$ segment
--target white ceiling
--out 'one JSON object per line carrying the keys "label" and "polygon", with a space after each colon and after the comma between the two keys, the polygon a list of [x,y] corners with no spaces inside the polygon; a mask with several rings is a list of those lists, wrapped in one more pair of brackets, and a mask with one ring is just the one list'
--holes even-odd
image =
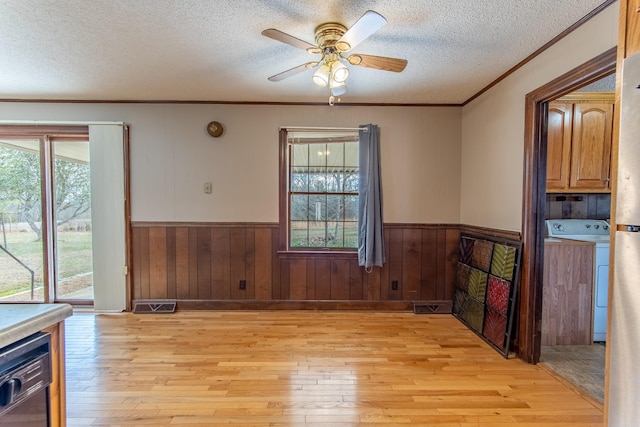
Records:
{"label": "white ceiling", "polygon": [[206,0],[0,0],[0,99],[245,101],[260,102],[326,102],[328,89],[314,86],[310,70],[279,82],[270,82],[266,78],[315,58],[304,51],[262,36],[261,30],[275,28],[314,44],[314,27],[328,21],[337,21],[349,27],[369,8],[387,17],[387,25],[356,47],[353,52],[408,59],[408,66],[401,74],[352,66],[344,102],[389,103],[462,103],[599,5],[605,0]]}

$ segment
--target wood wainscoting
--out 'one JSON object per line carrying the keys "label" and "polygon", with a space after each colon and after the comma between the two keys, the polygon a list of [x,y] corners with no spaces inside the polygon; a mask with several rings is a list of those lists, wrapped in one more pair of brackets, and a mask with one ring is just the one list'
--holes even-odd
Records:
{"label": "wood wainscoting", "polygon": [[[274,223],[164,223],[132,222],[132,300],[176,300],[178,309],[362,309],[411,310],[414,302],[452,303],[460,230],[460,225],[434,224],[385,224],[386,263],[383,268],[375,268],[371,274],[359,268],[356,253],[278,253],[279,227]],[[245,289],[241,289],[240,281],[245,281]],[[397,290],[392,288],[392,283],[397,281]]]}

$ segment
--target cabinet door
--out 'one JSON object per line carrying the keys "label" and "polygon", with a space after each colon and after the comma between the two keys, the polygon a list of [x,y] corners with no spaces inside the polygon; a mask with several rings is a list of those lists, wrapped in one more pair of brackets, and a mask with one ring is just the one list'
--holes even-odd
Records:
{"label": "cabinet door", "polygon": [[543,285],[542,300],[541,331],[541,345],[590,345],[593,341],[593,320],[592,316],[593,308],[594,262],[595,244],[586,242],[576,242],[574,243],[546,243],[544,249]]}
{"label": "cabinet door", "polygon": [[548,112],[547,137],[547,165],[546,186],[548,191],[561,190],[565,190],[569,184],[570,161],[572,130],[572,124],[573,104],[569,103],[557,103],[553,102],[549,104]]}
{"label": "cabinet door", "polygon": [[577,103],[574,107],[573,133],[571,163],[570,187],[577,189],[609,191],[609,175],[612,133],[613,105],[609,103]]}

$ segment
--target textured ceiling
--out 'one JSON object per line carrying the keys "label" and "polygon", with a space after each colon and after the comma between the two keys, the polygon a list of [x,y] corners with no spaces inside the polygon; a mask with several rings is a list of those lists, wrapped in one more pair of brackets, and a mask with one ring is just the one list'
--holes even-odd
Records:
{"label": "textured ceiling", "polygon": [[0,0],[0,99],[257,101],[262,102],[325,102],[329,89],[314,86],[310,70],[279,82],[269,82],[267,77],[309,61],[315,58],[304,51],[262,36],[261,30],[275,28],[314,44],[314,27],[328,21],[337,21],[349,27],[369,8],[386,17],[388,24],[356,47],[353,52],[408,59],[408,65],[402,74],[351,66],[347,95],[342,96],[343,102],[390,103],[462,103],[567,28],[596,8],[604,0],[341,0],[31,0]]}

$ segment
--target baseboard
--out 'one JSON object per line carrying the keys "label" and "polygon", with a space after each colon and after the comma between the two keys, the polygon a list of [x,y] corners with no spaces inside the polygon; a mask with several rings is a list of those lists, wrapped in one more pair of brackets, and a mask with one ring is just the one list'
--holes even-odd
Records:
{"label": "baseboard", "polygon": [[379,311],[412,311],[412,301],[361,301],[339,300],[177,300],[177,310],[356,310]]}
{"label": "baseboard", "polygon": [[[362,301],[340,300],[220,300],[176,300],[172,299],[162,300],[155,299],[151,302],[155,304],[164,303],[175,303],[176,311],[221,310],[320,310],[385,311],[410,311],[421,314],[425,312],[436,314],[445,313],[451,313],[452,301],[448,300],[418,301],[395,300],[391,301]],[[134,300],[132,305],[148,304],[150,300]]]}

